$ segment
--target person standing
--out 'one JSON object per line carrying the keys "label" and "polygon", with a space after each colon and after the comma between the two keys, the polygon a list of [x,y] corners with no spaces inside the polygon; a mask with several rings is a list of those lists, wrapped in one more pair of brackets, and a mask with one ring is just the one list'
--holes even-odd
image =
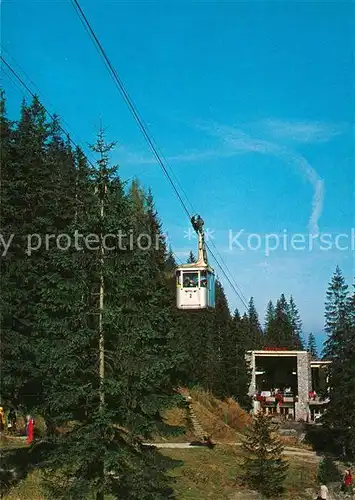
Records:
{"label": "person standing", "polygon": [[27,443],[30,444],[32,443],[34,436],[34,422],[33,418],[29,415],[27,417],[26,433],[27,435]]}
{"label": "person standing", "polygon": [[323,484],[323,485],[320,486],[319,496],[318,494],[317,500],[328,500],[329,496],[329,491],[327,486]]}
{"label": "person standing", "polygon": [[8,429],[9,433],[14,434],[16,431],[16,426],[17,418],[15,410],[12,407],[9,413],[7,418],[8,422]]}
{"label": "person standing", "polygon": [[3,407],[0,407],[0,433],[2,434],[4,432],[5,428],[5,413]]}
{"label": "person standing", "polygon": [[346,494],[348,493],[351,494],[353,489],[352,488],[352,475],[350,470],[347,470],[346,469],[344,478],[343,483],[341,490]]}

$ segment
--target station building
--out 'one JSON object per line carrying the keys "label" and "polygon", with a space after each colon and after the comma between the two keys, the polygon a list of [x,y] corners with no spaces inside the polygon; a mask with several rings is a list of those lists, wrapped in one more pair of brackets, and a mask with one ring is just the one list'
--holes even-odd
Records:
{"label": "station building", "polygon": [[251,379],[249,394],[253,399],[253,412],[256,413],[261,410],[266,414],[279,415],[291,420],[310,422],[314,422],[324,413],[329,402],[328,394],[329,390],[329,379],[328,372],[331,361],[313,360],[309,351],[296,351],[278,348],[269,348],[262,350],[256,350],[247,352],[247,358],[251,371]]}

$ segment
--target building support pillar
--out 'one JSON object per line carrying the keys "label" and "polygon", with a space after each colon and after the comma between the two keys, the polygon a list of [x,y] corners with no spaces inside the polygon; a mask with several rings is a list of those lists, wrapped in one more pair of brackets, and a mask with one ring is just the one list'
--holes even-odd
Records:
{"label": "building support pillar", "polygon": [[300,420],[307,421],[309,418],[309,393],[311,390],[311,385],[312,381],[310,360],[311,361],[310,353],[306,352],[301,352],[297,354],[297,373],[298,395],[298,400],[295,404],[295,419]]}

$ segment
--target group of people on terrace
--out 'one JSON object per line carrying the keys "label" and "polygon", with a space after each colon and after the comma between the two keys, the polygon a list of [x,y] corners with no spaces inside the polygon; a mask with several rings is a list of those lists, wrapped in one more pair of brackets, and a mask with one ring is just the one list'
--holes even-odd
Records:
{"label": "group of people on terrace", "polygon": [[285,388],[280,389],[278,388],[274,388],[270,390],[265,390],[259,391],[255,394],[256,398],[260,397],[262,398],[275,397],[282,396],[287,397],[291,397],[293,396],[293,392],[291,387],[290,386]]}

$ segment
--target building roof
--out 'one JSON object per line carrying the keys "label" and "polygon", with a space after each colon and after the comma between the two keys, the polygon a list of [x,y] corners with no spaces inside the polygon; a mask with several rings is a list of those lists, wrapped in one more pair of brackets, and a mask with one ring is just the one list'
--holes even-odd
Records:
{"label": "building roof", "polygon": [[256,355],[269,356],[281,355],[294,356],[298,354],[305,354],[305,353],[309,354],[307,350],[299,351],[295,350],[279,349],[265,349],[263,350],[254,350],[248,351],[248,353],[252,353]]}
{"label": "building roof", "polygon": [[[296,357],[299,354],[306,354],[311,355],[307,350],[300,351],[283,349],[279,349],[275,348],[277,349],[273,349],[253,350],[247,351],[248,354],[253,354],[257,356],[268,357],[286,356],[288,357],[292,356]],[[311,366],[315,367],[319,367],[323,365],[323,366],[331,364],[333,362],[330,360],[311,360],[310,362]]]}
{"label": "building roof", "polygon": [[315,366],[313,367],[317,367],[319,366],[331,364],[333,362],[330,360],[311,360],[311,365]]}

